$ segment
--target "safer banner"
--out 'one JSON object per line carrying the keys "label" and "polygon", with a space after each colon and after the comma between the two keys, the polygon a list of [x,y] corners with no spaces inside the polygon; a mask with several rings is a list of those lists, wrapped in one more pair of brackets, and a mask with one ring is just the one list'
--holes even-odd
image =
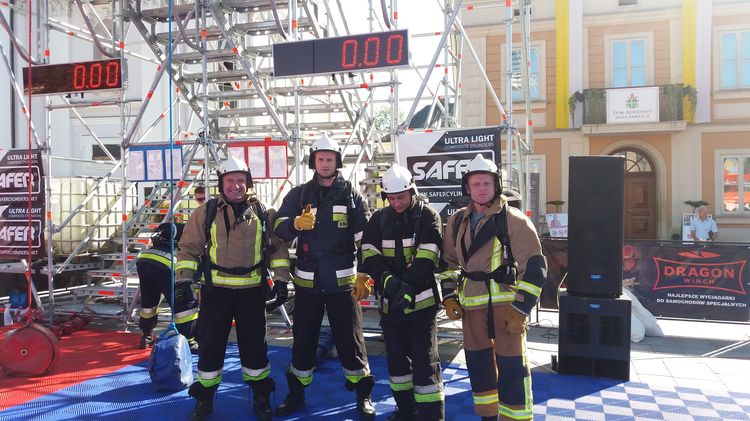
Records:
{"label": "safer banner", "polygon": [[[46,256],[46,249],[44,245],[44,222],[45,208],[43,166],[43,158],[40,150],[4,150],[0,149],[0,258],[5,259],[17,260],[29,257],[29,241],[31,245],[31,260]],[[29,212],[29,186],[31,190],[30,215]],[[31,166],[29,171],[29,161],[31,161]]]}
{"label": "safer banner", "polygon": [[[629,288],[645,307],[656,316],[734,321],[750,321],[750,270],[748,263],[750,259],[750,250],[746,246],[723,244],[698,245],[679,243],[644,242],[625,245],[623,249],[623,288]],[[567,269],[567,242],[544,239],[543,250],[548,259],[549,269],[546,296],[555,295]]]}
{"label": "safer banner", "polygon": [[500,129],[496,127],[486,127],[482,128],[402,133],[397,138],[399,163],[409,169],[420,193],[427,196],[432,206],[437,210],[444,221],[469,201],[463,197],[461,189],[461,178],[468,169],[468,163],[479,154],[496,163],[500,163]]}

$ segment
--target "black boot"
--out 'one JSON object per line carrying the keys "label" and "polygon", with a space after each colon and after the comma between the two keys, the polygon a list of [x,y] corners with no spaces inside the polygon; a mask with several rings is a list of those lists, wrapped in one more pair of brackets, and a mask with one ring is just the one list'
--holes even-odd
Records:
{"label": "black boot", "polygon": [[155,341],[154,340],[153,336],[150,334],[142,334],[139,344],[139,349],[145,349],[148,347],[153,347]]}
{"label": "black boot", "polygon": [[415,420],[418,418],[416,410],[413,390],[406,390],[402,391],[394,391],[393,393],[397,406],[397,410],[387,418],[387,421],[410,421]]}
{"label": "black boot", "polygon": [[482,417],[482,421],[496,421],[498,420],[498,416],[497,415],[495,416],[484,416]]}
{"label": "black boot", "polygon": [[304,406],[305,400],[304,391],[304,387],[297,377],[288,371],[286,377],[289,389],[289,393],[282,403],[275,409],[274,414],[277,416],[287,416],[295,412]]}
{"label": "black boot", "polygon": [[275,389],[275,384],[272,378],[268,377],[261,380],[248,382],[252,390],[253,398],[253,402],[252,409],[260,421],[268,421],[272,419],[272,410],[270,404],[270,395]]}
{"label": "black boot", "polygon": [[355,388],[357,405],[357,409],[362,420],[374,420],[376,412],[371,399],[371,395],[374,388],[374,379],[371,375],[363,378],[355,384]]}
{"label": "black boot", "polygon": [[203,400],[198,400],[194,409],[190,417],[190,421],[202,421],[206,419],[213,411],[213,399],[205,399]]}

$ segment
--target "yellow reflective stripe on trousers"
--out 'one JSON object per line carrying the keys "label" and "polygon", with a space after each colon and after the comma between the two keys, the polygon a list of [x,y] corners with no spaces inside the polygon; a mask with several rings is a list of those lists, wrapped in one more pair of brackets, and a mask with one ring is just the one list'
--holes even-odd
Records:
{"label": "yellow reflective stripe on trousers", "polygon": [[389,378],[390,388],[394,391],[404,391],[413,389],[413,375],[411,374],[400,376],[390,376]]}
{"label": "yellow reflective stripe on trousers", "polygon": [[299,380],[302,385],[307,386],[312,383],[314,370],[315,368],[308,370],[300,370],[296,369],[293,365],[289,365],[289,372],[293,375]]}
{"label": "yellow reflective stripe on trousers", "polygon": [[157,312],[157,308],[156,307],[153,307],[149,308],[141,308],[140,313],[140,317],[146,319],[152,318],[158,314]]}
{"label": "yellow reflective stripe on trousers", "polygon": [[252,369],[242,366],[242,376],[244,381],[258,381],[263,379],[269,376],[271,371],[270,364],[260,369]]}
{"label": "yellow reflective stripe on trousers", "polygon": [[181,312],[175,314],[175,324],[180,324],[187,323],[194,320],[198,320],[198,314],[199,310],[196,306],[196,308],[191,309]]}
{"label": "yellow reflective stripe on trousers", "polygon": [[499,401],[497,391],[493,389],[493,391],[478,393],[473,393],[473,399],[474,405],[484,405],[497,404]]}
{"label": "yellow reflective stripe on trousers", "polygon": [[345,377],[352,383],[356,384],[365,377],[370,374],[369,366],[366,366],[361,369],[353,370],[343,369]]}
{"label": "yellow reflective stripe on trousers", "polygon": [[210,372],[206,372],[198,370],[197,375],[197,379],[200,384],[205,387],[210,387],[218,385],[222,379],[222,369],[216,371]]}
{"label": "yellow reflective stripe on trousers", "polygon": [[440,385],[437,384],[433,385],[420,386],[418,385],[414,387],[415,396],[415,401],[418,403],[441,402],[444,398],[444,394],[442,389]]}
{"label": "yellow reflective stripe on trousers", "polygon": [[187,260],[183,260],[179,262],[178,262],[176,266],[175,265],[175,270],[184,270],[184,269],[196,271],[198,268],[198,262],[196,261]]}
{"label": "yellow reflective stripe on trousers", "polygon": [[516,285],[519,290],[525,291],[534,296],[538,298],[541,293],[542,289],[539,287],[525,281],[517,281]]}

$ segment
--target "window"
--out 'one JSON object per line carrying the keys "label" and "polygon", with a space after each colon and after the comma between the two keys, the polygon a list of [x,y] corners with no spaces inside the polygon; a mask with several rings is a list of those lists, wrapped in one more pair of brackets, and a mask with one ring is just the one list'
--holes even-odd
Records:
{"label": "window", "polygon": [[727,89],[750,88],[750,31],[736,31],[732,32],[724,32],[720,34],[720,85],[721,89]]}
{"label": "window", "polygon": [[[529,55],[530,66],[529,71],[529,91],[531,100],[538,100],[542,99],[540,94],[539,77],[539,48],[530,48]],[[522,79],[522,52],[520,48],[513,50],[513,56],[512,67],[513,71],[512,82],[512,99],[515,101],[523,100]]]}
{"label": "window", "polygon": [[[92,147],[92,160],[101,161],[107,161],[110,159],[99,144],[93,144]],[[116,160],[120,159],[120,144],[106,144],[105,146],[107,150]]]}
{"label": "window", "polygon": [[[533,101],[539,101],[544,100],[546,96],[545,73],[545,47],[546,45],[544,41],[536,41],[531,43],[529,50],[529,85],[530,99]],[[514,45],[512,55],[512,79],[511,84],[513,101],[520,101],[524,100],[521,82],[522,80],[522,51],[520,45]],[[507,45],[503,45],[501,52],[501,66],[503,70],[501,78],[502,86],[504,91],[506,80],[505,67],[506,51]]]}
{"label": "window", "polygon": [[622,87],[643,86],[647,84],[646,69],[646,41],[643,39],[631,39],[629,40],[618,40],[612,41],[611,46],[612,55],[611,62],[611,87]]}
{"label": "window", "polygon": [[638,150],[632,149],[622,149],[612,153],[611,156],[621,156],[625,158],[625,172],[630,173],[642,173],[653,172],[653,166],[647,156]]}
{"label": "window", "polygon": [[742,154],[722,154],[719,158],[720,170],[719,181],[720,187],[719,191],[721,204],[720,209],[721,213],[728,215],[735,215],[750,216],[750,152]]}

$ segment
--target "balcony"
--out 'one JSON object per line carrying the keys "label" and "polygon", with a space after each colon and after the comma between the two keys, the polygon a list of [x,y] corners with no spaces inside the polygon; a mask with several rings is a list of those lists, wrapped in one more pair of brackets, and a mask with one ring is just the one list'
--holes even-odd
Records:
{"label": "balcony", "polygon": [[584,89],[583,94],[583,125],[580,129],[586,134],[614,134],[628,132],[661,132],[668,131],[672,132],[684,130],[687,124],[686,114],[694,113],[695,91],[692,87],[680,84],[660,85],[658,90],[659,122],[637,123],[629,123],[607,124],[607,89]]}

